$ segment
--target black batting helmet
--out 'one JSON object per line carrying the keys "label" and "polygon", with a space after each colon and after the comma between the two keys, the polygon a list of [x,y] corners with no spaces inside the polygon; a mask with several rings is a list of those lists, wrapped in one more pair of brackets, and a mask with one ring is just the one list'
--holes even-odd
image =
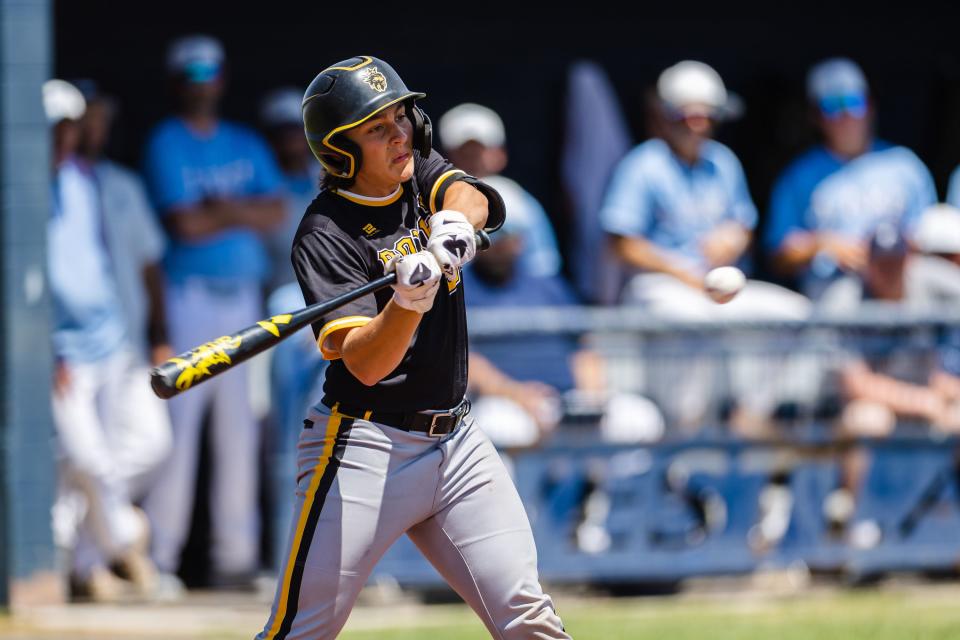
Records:
{"label": "black batting helmet", "polygon": [[312,151],[329,175],[345,179],[353,179],[359,170],[362,160],[359,147],[341,133],[357,126],[381,111],[398,103],[405,102],[414,128],[413,148],[425,156],[429,154],[431,145],[431,125],[429,119],[415,104],[416,99],[426,97],[424,93],[410,91],[393,68],[382,60],[369,56],[357,56],[330,66],[315,77],[305,92],[302,104],[302,112],[306,137]]}

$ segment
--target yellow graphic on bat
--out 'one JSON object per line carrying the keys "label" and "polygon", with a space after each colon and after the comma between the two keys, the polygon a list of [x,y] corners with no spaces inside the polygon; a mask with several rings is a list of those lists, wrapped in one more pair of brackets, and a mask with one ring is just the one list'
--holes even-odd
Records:
{"label": "yellow graphic on bat", "polygon": [[175,363],[180,370],[175,386],[179,390],[185,390],[190,388],[194,382],[211,375],[211,367],[220,364],[231,364],[231,353],[237,350],[241,344],[241,338],[237,336],[224,336],[200,346],[193,350],[186,359],[180,358],[171,358],[170,362]]}
{"label": "yellow graphic on bat", "polygon": [[272,316],[269,320],[259,321],[256,323],[261,327],[276,337],[280,337],[279,329],[275,324],[289,324],[293,315],[289,314],[281,314],[283,315]]}

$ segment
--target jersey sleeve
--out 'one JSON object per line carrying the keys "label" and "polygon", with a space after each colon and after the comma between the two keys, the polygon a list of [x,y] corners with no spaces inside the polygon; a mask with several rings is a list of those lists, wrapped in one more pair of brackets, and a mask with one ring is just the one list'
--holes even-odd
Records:
{"label": "jersey sleeve", "polygon": [[934,181],[927,167],[920,158],[911,152],[910,156],[915,178],[915,184],[905,210],[902,226],[910,235],[916,231],[916,227],[924,211],[929,207],[937,203],[937,193]]}
{"label": "jersey sleeve", "polygon": [[132,204],[128,208],[128,215],[135,219],[134,228],[138,229],[140,233],[137,244],[142,265],[158,263],[162,259],[166,246],[166,238],[148,198],[143,184],[135,173],[124,174],[128,184]]}
{"label": "jersey sleeve", "polygon": [[430,156],[424,158],[415,152],[415,177],[421,189],[421,197],[424,205],[432,215],[442,209],[443,198],[450,185],[457,181],[467,177],[466,173],[456,167],[435,150],[431,150]]}
{"label": "jersey sleeve", "polygon": [[763,240],[763,244],[768,252],[775,253],[781,249],[784,241],[789,234],[795,231],[803,231],[807,230],[804,220],[804,213],[807,203],[796,183],[795,177],[788,173],[780,177],[774,186],[771,197],[769,218]]}
{"label": "jersey sleeve", "polygon": [[947,203],[955,207],[960,207],[960,165],[952,171],[949,179],[946,197],[946,203]]}
{"label": "jersey sleeve", "polygon": [[456,167],[435,150],[431,150],[430,155],[425,159],[415,152],[415,178],[420,189],[420,194],[423,204],[432,215],[443,208],[444,197],[448,188],[457,181],[464,181],[478,189],[488,200],[488,217],[484,228],[489,231],[495,231],[501,227],[505,218],[505,212],[502,199],[497,191],[492,187]]}
{"label": "jersey sleeve", "polygon": [[756,227],[758,215],[755,205],[750,195],[745,175],[741,163],[731,152],[731,181],[732,199],[729,214],[732,220],[740,224],[745,228],[752,231]]}
{"label": "jersey sleeve", "polygon": [[628,155],[615,169],[600,212],[600,221],[602,229],[609,234],[631,237],[647,235],[652,216],[649,192],[642,165],[636,155]]}
{"label": "jersey sleeve", "polygon": [[[353,290],[369,282],[369,275],[361,253],[352,241],[331,231],[318,229],[301,238],[294,247],[291,258],[295,272],[307,305],[325,301]],[[312,326],[321,353],[326,360],[337,360],[341,355],[328,344],[330,336],[337,331],[366,325],[378,314],[375,297],[371,294],[341,307],[318,319]]]}

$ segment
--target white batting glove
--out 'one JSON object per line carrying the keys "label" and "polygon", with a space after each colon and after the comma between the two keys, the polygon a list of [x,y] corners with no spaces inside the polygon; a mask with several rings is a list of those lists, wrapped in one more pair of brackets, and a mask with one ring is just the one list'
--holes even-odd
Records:
{"label": "white batting glove", "polygon": [[392,286],[394,293],[393,299],[396,304],[405,309],[423,314],[431,309],[438,289],[441,276],[441,272],[436,260],[432,254],[426,251],[421,251],[414,254],[394,257],[385,264],[385,273],[396,271],[397,275],[397,283]]}
{"label": "white batting glove", "polygon": [[441,210],[429,218],[430,234],[426,249],[433,254],[446,278],[451,281],[456,279],[460,267],[472,260],[476,253],[475,229],[461,212],[453,210]]}

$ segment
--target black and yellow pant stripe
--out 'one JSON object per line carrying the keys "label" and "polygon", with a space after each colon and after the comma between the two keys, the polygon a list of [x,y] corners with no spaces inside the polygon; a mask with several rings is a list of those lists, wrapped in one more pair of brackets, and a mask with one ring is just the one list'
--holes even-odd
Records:
{"label": "black and yellow pant stripe", "polygon": [[296,528],[282,578],[282,584],[273,621],[265,636],[266,640],[283,640],[288,635],[297,612],[301,585],[306,561],[324,502],[338,470],[354,419],[339,413],[335,407],[327,423],[323,450],[312,472],[310,483],[306,491],[303,505],[297,519]]}

